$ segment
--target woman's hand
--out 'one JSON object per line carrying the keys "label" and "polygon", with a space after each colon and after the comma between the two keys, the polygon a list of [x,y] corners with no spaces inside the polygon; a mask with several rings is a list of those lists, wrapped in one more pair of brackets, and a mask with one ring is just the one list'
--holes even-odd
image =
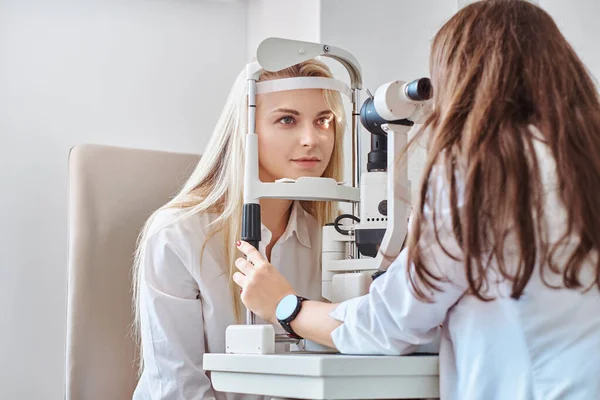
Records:
{"label": "woman's hand", "polygon": [[242,288],[241,299],[245,306],[261,318],[275,324],[278,322],[276,316],[276,308],[282,298],[289,294],[295,294],[294,290],[286,279],[266,260],[262,256],[253,246],[245,242],[237,242],[238,249],[247,256],[247,259],[241,258],[237,259],[235,264],[240,272],[236,272],[233,276],[233,280]]}

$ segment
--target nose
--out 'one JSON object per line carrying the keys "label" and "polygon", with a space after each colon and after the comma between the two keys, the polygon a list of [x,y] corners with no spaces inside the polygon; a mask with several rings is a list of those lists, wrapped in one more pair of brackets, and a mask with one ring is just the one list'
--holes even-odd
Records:
{"label": "nose", "polygon": [[319,143],[319,138],[318,129],[313,126],[308,126],[301,130],[301,135],[300,142],[303,147],[307,147],[312,148],[317,147]]}

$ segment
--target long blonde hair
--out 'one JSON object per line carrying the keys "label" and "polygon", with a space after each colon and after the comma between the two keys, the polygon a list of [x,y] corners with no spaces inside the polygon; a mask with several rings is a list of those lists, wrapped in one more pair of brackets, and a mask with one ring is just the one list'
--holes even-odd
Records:
{"label": "long blonde hair", "polygon": [[[233,245],[241,236],[243,196],[243,176],[245,152],[245,136],[247,132],[247,112],[246,75],[244,70],[239,75],[233,85],[206,149],[194,171],[176,196],[150,216],[140,234],[134,260],[133,279],[135,324],[134,331],[139,342],[140,312],[140,297],[141,267],[146,249],[148,230],[156,214],[165,209],[174,208],[186,209],[178,218],[185,218],[198,213],[214,213],[218,216],[211,225],[209,234],[203,245],[218,232],[223,232],[225,264],[229,278],[230,295],[233,301],[236,321],[241,322],[242,306],[238,289],[231,278],[236,270],[234,262],[240,255]],[[346,126],[344,110],[340,94],[334,91],[323,90],[325,102],[334,114],[335,142],[330,162],[322,176],[342,181],[343,177],[343,136]],[[295,77],[332,77],[332,73],[326,65],[318,60],[312,59],[278,72],[264,72],[258,81]],[[333,202],[303,202],[302,207],[317,220],[321,226],[334,219],[338,212],[338,204]]]}

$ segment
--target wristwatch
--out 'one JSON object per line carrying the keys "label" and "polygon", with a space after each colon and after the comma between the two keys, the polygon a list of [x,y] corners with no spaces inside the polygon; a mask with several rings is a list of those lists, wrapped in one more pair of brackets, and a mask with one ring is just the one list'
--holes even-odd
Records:
{"label": "wristwatch", "polygon": [[308,299],[293,294],[289,294],[284,297],[279,303],[276,309],[276,317],[278,321],[285,331],[289,333],[293,337],[299,340],[303,338],[296,334],[292,328],[290,324],[294,320],[301,310],[302,302]]}

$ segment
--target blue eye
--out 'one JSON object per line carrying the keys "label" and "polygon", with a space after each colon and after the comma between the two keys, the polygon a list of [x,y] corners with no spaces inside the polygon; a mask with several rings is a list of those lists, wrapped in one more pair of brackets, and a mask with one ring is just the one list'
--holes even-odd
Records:
{"label": "blue eye", "polygon": [[318,120],[317,124],[322,127],[328,129],[333,121],[333,117],[325,117]]}
{"label": "blue eye", "polygon": [[280,123],[283,125],[290,125],[294,123],[295,121],[295,119],[291,116],[284,116],[278,120],[278,123]]}

